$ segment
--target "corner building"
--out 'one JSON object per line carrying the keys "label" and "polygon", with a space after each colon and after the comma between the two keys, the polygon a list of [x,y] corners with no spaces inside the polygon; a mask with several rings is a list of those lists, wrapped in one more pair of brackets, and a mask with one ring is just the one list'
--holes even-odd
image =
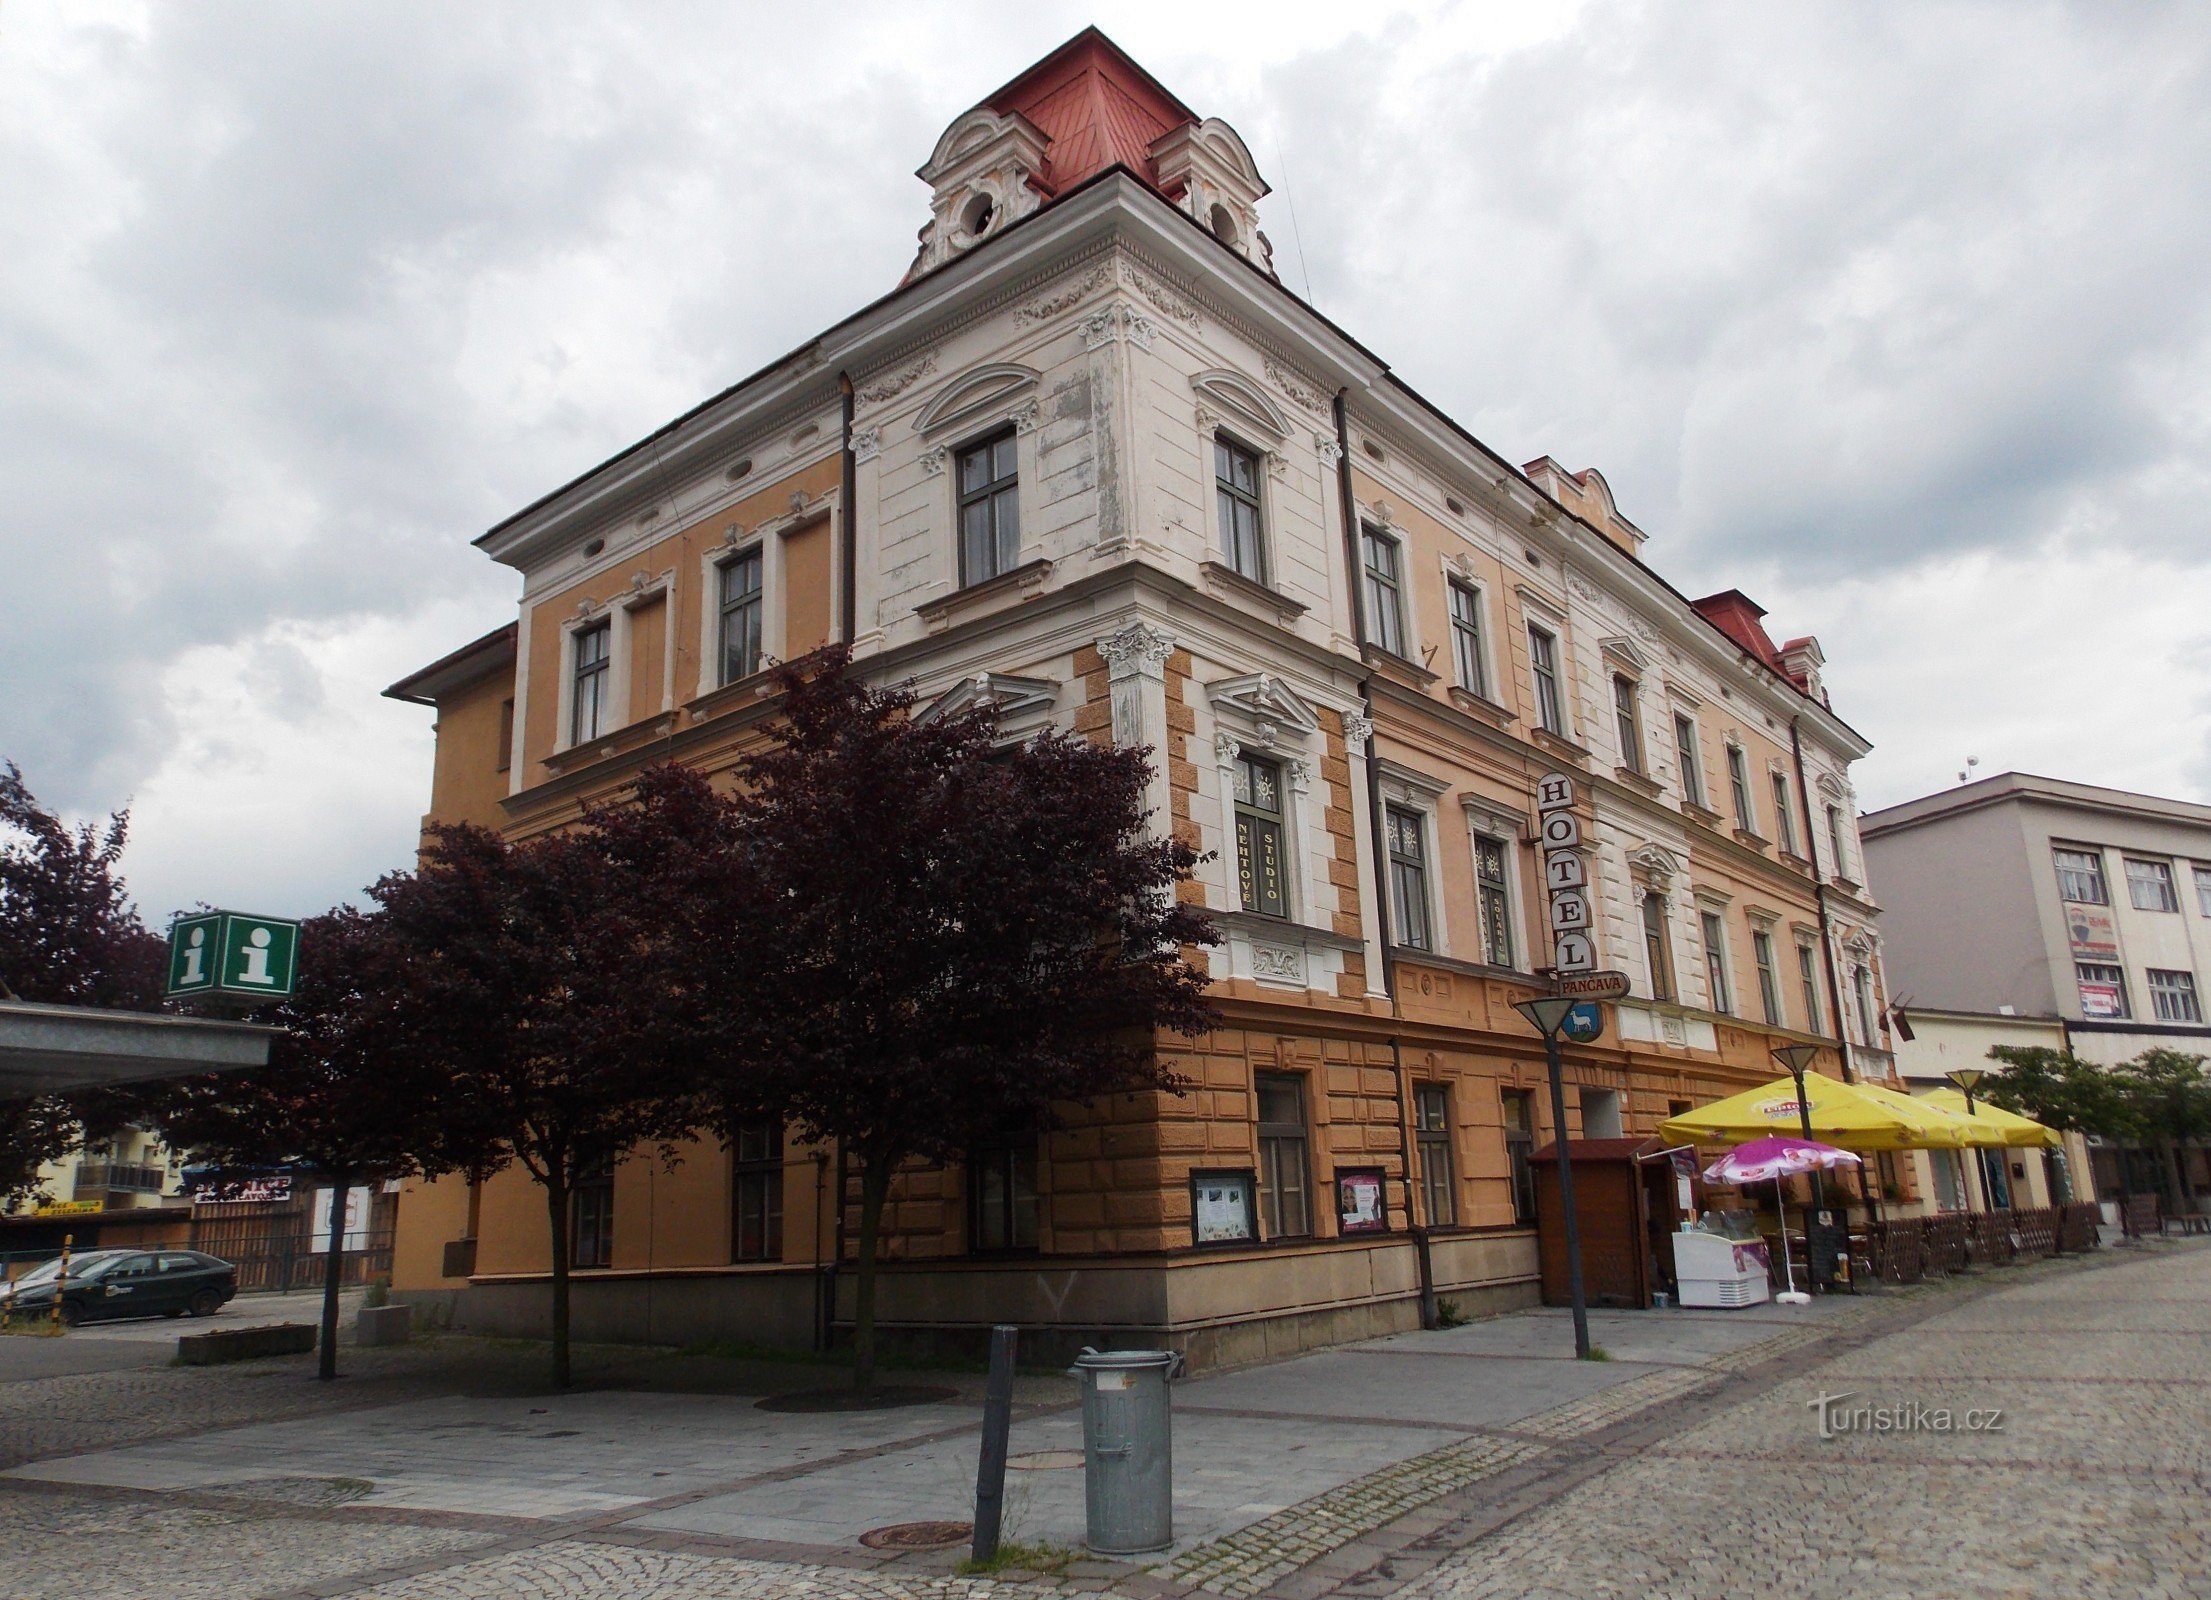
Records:
{"label": "corner building", "polygon": [[[1775,645],[1741,594],[1690,602],[1656,575],[1598,473],[1502,461],[1276,280],[1255,205],[1268,188],[1234,129],[1191,110],[1092,30],[954,120],[919,173],[933,196],[912,270],[892,293],[482,536],[479,546],[523,576],[519,618],[392,689],[438,711],[434,820],[477,820],[522,837],[565,826],[648,764],[674,759],[722,774],[774,724],[763,664],[846,639],[871,677],[915,682],[928,708],[991,698],[1011,739],[1053,724],[1155,750],[1154,817],[1211,856],[1187,892],[1217,914],[1217,1033],[1158,1044],[1190,1091],[1094,1104],[1050,1137],[901,1176],[886,1225],[885,1327],[954,1344],[1001,1320],[1082,1340],[1161,1341],[1216,1363],[1416,1325],[1422,1280],[1470,1314],[1534,1301],[1538,1275],[1529,1156],[1553,1137],[1539,1041],[1509,1006],[1539,989],[1552,950],[1531,796],[1545,772],[1575,778],[1599,960],[1635,978],[1600,1043],[1569,1051],[1573,1136],[1648,1131],[1674,1108],[1773,1078],[1772,1045],[1815,1037],[1886,1077],[1878,955],[1848,776],[1867,744],[1828,709],[1814,640]],[[849,1310],[852,1225],[838,1154],[765,1127],[727,1147],[701,1140],[673,1172],[641,1154],[577,1200],[578,1336],[819,1341]],[[545,1227],[536,1191],[512,1174],[412,1186],[401,1206],[396,1286],[487,1330],[542,1327]]]}

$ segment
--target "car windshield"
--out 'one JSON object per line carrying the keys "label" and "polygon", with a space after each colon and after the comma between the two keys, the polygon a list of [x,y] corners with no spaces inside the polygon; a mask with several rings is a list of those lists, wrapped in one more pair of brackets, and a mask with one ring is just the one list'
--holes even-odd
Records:
{"label": "car windshield", "polygon": [[[95,1254],[79,1254],[69,1260],[70,1277],[94,1276],[120,1258],[118,1253]],[[19,1285],[30,1285],[52,1281],[60,1272],[62,1261],[58,1257],[41,1264],[17,1276],[14,1281]]]}

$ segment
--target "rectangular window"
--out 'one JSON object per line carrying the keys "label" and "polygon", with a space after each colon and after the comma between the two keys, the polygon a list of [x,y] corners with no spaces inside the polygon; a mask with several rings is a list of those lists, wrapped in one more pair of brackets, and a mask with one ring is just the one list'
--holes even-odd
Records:
{"label": "rectangular window", "polygon": [[1794,829],[1794,816],[1791,804],[1789,783],[1784,774],[1776,772],[1770,775],[1773,801],[1776,817],[1776,835],[1781,851],[1793,855],[1798,854],[1798,844]]}
{"label": "rectangular window", "polygon": [[514,700],[510,698],[502,702],[499,725],[498,744],[495,756],[495,771],[503,773],[511,770],[511,758],[514,724]]}
{"label": "rectangular window", "polygon": [[1414,1108],[1425,1223],[1432,1228],[1456,1225],[1454,1156],[1448,1107],[1449,1091],[1445,1085],[1414,1085]]}
{"label": "rectangular window", "polygon": [[1648,965],[1651,997],[1662,1002],[1674,999],[1673,970],[1664,899],[1654,891],[1647,891],[1641,898],[1641,917]]}
{"label": "rectangular window", "polygon": [[1862,1042],[1870,1047],[1874,1045],[1876,1021],[1874,1009],[1872,976],[1869,968],[1862,964],[1854,966],[1852,974],[1853,997]]}
{"label": "rectangular window", "polygon": [[1754,930],[1752,936],[1754,956],[1764,1017],[1768,1024],[1780,1026],[1785,1024],[1771,935],[1763,930]]}
{"label": "rectangular window", "polygon": [[969,1163],[970,1229],[971,1248],[977,1252],[1032,1250],[1038,1246],[1039,1207],[1036,1183],[1036,1152],[1034,1140],[1019,1140],[973,1154]]}
{"label": "rectangular window", "polygon": [[1844,821],[1841,807],[1829,803],[1825,809],[1832,858],[1831,875],[1838,879],[1848,878]]}
{"label": "rectangular window", "polygon": [[1637,700],[1637,687],[1633,680],[1616,674],[1612,680],[1617,734],[1620,744],[1621,764],[1630,771],[1641,774],[1645,767]]}
{"label": "rectangular window", "polygon": [[2103,872],[2100,853],[2059,847],[2053,850],[2061,897],[2068,902],[2101,905],[2110,904],[2109,895]]}
{"label": "rectangular window", "polygon": [[1433,949],[1424,849],[1423,820],[1418,813],[1390,806],[1386,813],[1395,942],[1404,947],[1424,950]]}
{"label": "rectangular window", "polygon": [[779,1124],[767,1123],[741,1128],[732,1143],[733,1218],[732,1257],[738,1261],[778,1261],[782,1255],[783,1199],[783,1130]]}
{"label": "rectangular window", "polygon": [[1273,916],[1288,916],[1281,767],[1274,762],[1240,754],[1234,768],[1234,804],[1239,890],[1243,909]]}
{"label": "rectangular window", "polygon": [[1565,728],[1559,674],[1557,641],[1554,634],[1530,624],[1528,631],[1531,673],[1534,687],[1538,723],[1543,729],[1556,735],[1564,736]]}
{"label": "rectangular window", "polygon": [[1814,947],[1809,943],[1798,943],[1797,950],[1801,989],[1807,1031],[1814,1033],[1824,1032],[1821,1016]]}
{"label": "rectangular window", "polygon": [[1485,960],[1492,965],[1510,968],[1514,963],[1509,894],[1507,885],[1506,846],[1501,840],[1478,835],[1473,841],[1474,866]]}
{"label": "rectangular window", "polygon": [[1401,599],[1399,548],[1396,541],[1373,526],[1361,524],[1368,621],[1372,643],[1393,654],[1404,656],[1406,645]]}
{"label": "rectangular window", "polygon": [[1533,1093],[1527,1089],[1503,1089],[1500,1094],[1503,1129],[1515,1222],[1530,1226],[1536,1221],[1536,1195],[1532,1161],[1535,1133]]}
{"label": "rectangular window", "polygon": [[1224,562],[1239,574],[1256,582],[1265,583],[1260,495],[1261,469],[1258,455],[1224,439],[1215,438],[1215,451],[1217,511]]}
{"label": "rectangular window", "polygon": [[570,1194],[570,1264],[577,1269],[607,1268],[612,1264],[613,1180],[611,1166],[604,1166],[576,1179]]}
{"label": "rectangular window", "polygon": [[1488,697],[1482,645],[1479,591],[1457,578],[1447,583],[1455,669],[1459,686],[1478,696]]}
{"label": "rectangular window", "polygon": [[1747,758],[1742,747],[1729,743],[1727,753],[1731,794],[1737,827],[1747,833],[1756,833],[1755,818],[1748,775]]}
{"label": "rectangular window", "polygon": [[1677,713],[1674,719],[1675,740],[1679,766],[1682,798],[1689,804],[1702,807],[1706,804],[1701,768],[1697,725],[1691,716]]}
{"label": "rectangular window", "polygon": [[958,514],[960,537],[961,584],[968,587],[1000,575],[1016,565],[1019,542],[1019,516],[1016,436],[1010,431],[960,452],[957,458]]}
{"label": "rectangular window", "polygon": [[719,630],[720,684],[734,683],[757,672],[762,664],[763,554],[756,546],[723,563],[719,569]]}
{"label": "rectangular window", "polygon": [[2125,867],[2131,902],[2135,909],[2156,912],[2179,912],[2179,903],[2170,864],[2166,862],[2126,858]]}
{"label": "rectangular window", "polygon": [[2193,867],[2193,877],[2199,908],[2199,913],[2207,917],[2211,917],[2211,868],[2199,864]]}
{"label": "rectangular window", "polygon": [[2157,1021],[2201,1024],[2203,1017],[2192,973],[2187,971],[2149,969],[2147,973],[2148,987]]}
{"label": "rectangular window", "polygon": [[574,637],[574,676],[572,688],[571,744],[582,744],[608,731],[611,663],[611,620],[578,631]]}
{"label": "rectangular window", "polygon": [[1714,1011],[1724,1014],[1733,1014],[1732,993],[1727,971],[1723,919],[1718,913],[1706,911],[1700,917],[1704,946],[1711,1006]]}
{"label": "rectangular window", "polygon": [[1263,1073],[1255,1074],[1260,1158],[1260,1212],[1265,1239],[1303,1237],[1311,1234],[1308,1147],[1302,1080],[1298,1075]]}
{"label": "rectangular window", "polygon": [[2123,969],[2116,965],[2093,963],[2075,963],[2083,1015],[2092,1019],[2124,1019],[2132,1016]]}

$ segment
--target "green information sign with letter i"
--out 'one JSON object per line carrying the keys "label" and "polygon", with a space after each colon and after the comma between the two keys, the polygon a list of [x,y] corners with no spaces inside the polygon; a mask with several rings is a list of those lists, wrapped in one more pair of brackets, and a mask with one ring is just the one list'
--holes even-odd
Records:
{"label": "green information sign with letter i", "polygon": [[207,998],[235,1004],[249,1004],[291,996],[296,978],[300,923],[293,921],[228,911],[213,911],[177,918],[170,931],[167,997],[180,999]]}

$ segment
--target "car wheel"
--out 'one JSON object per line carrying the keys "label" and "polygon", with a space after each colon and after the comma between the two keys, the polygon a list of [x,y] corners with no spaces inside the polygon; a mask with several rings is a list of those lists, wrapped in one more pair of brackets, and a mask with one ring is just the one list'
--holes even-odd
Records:
{"label": "car wheel", "polygon": [[190,1310],[194,1316],[203,1318],[214,1315],[220,1308],[223,1300],[218,1291],[211,1289],[204,1289],[195,1293],[190,1303]]}
{"label": "car wheel", "polygon": [[74,1328],[80,1325],[84,1319],[83,1308],[76,1303],[64,1301],[60,1308],[60,1321],[65,1328]]}

